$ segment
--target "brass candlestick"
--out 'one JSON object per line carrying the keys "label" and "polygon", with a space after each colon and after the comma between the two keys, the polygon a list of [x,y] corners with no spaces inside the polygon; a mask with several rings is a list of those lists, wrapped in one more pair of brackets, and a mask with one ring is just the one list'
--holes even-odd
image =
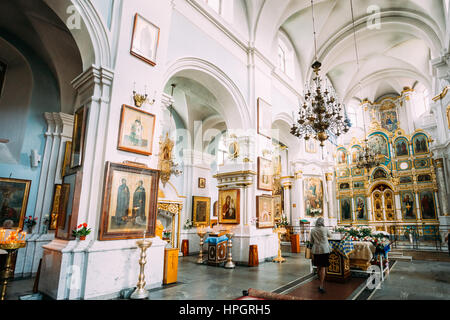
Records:
{"label": "brass candlestick", "polygon": [[152,242],[147,240],[140,240],[136,242],[136,243],[141,250],[140,261],[139,259],[140,268],[140,272],[139,276],[136,290],[133,293],[130,298],[133,299],[144,299],[148,298],[149,294],[147,290],[145,288],[146,283],[145,281],[145,277],[144,268],[147,261],[146,260],[146,251],[152,244]]}
{"label": "brass candlestick", "polygon": [[227,261],[224,267],[228,269],[231,269],[235,268],[235,264],[232,260],[232,238],[234,234],[230,232],[225,235],[228,237],[228,244],[227,242],[228,250],[228,254]]}
{"label": "brass candlestick", "polygon": [[285,262],[286,260],[286,259],[282,257],[281,252],[281,236],[286,233],[286,229],[284,228],[277,228],[273,231],[276,232],[278,235],[278,243],[279,241],[278,255],[274,260],[273,258],[273,262],[280,263]]}
{"label": "brass candlestick", "polygon": [[5,267],[0,270],[0,277],[2,285],[1,295],[0,296],[0,300],[5,300],[7,288],[8,280],[14,276],[14,270],[12,266],[13,255],[17,250],[26,246],[26,242],[17,242],[15,243],[8,243],[0,244],[0,249],[7,251],[7,256],[6,260]]}
{"label": "brass candlestick", "polygon": [[201,230],[196,233],[199,235],[200,239],[200,245],[199,256],[197,260],[198,265],[203,263],[203,249],[204,239],[203,239],[206,233],[205,231]]}

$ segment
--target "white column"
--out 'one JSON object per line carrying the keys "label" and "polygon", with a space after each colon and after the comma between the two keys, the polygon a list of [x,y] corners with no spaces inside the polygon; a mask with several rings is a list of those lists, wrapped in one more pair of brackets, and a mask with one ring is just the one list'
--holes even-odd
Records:
{"label": "white column", "polygon": [[400,195],[399,194],[395,194],[394,196],[395,202],[395,212],[397,222],[402,220],[401,203]]}
{"label": "white column", "polygon": [[436,178],[438,187],[438,191],[437,192],[439,200],[440,208],[440,216],[445,216],[449,214],[450,214],[448,207],[448,202],[449,200],[447,196],[448,195],[447,188],[446,183],[445,185],[445,180],[443,168],[443,159],[437,159],[436,161],[435,159],[436,174]]}
{"label": "white column", "polygon": [[303,174],[301,170],[299,170],[295,173],[294,188],[294,195],[292,201],[293,205],[295,203],[296,207],[292,209],[292,218],[293,226],[299,226],[300,222],[300,219],[304,218],[305,212],[304,208],[303,191]]}

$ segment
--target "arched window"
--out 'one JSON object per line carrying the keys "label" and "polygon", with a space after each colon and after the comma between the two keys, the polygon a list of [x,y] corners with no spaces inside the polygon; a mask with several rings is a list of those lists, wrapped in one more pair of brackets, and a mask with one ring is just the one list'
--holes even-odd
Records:
{"label": "arched window", "polygon": [[221,15],[223,10],[222,5],[222,0],[205,0],[205,1],[208,5],[209,6],[215,11],[219,14]]}
{"label": "arched window", "polygon": [[292,79],[294,79],[295,75],[294,68],[294,62],[295,52],[293,47],[289,39],[283,32],[278,33],[277,59],[278,57],[277,65],[278,69]]}
{"label": "arched window", "polygon": [[358,125],[357,112],[355,108],[356,107],[351,106],[347,108],[347,113],[348,117],[351,122],[351,126],[353,127],[357,127]]}
{"label": "arched window", "polygon": [[286,73],[286,55],[285,51],[281,45],[279,45],[278,48],[278,66],[281,71],[285,73]]}

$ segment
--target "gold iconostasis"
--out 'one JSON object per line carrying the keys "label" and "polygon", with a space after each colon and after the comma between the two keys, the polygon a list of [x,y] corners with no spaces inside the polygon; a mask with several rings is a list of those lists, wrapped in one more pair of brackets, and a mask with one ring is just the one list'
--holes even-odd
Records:
{"label": "gold iconostasis", "polygon": [[397,128],[391,132],[375,120],[367,136],[369,145],[376,148],[382,157],[381,165],[369,170],[358,168],[357,163],[358,156],[362,149],[362,143],[354,137],[348,146],[338,146],[336,154],[336,168],[335,173],[338,204],[338,225],[374,225],[378,231],[389,231],[392,225],[403,226],[414,224],[422,224],[435,225],[439,224],[438,215],[438,186],[435,169],[437,161],[433,161],[430,149],[431,137],[424,130],[416,130],[412,135],[407,135],[401,128]]}

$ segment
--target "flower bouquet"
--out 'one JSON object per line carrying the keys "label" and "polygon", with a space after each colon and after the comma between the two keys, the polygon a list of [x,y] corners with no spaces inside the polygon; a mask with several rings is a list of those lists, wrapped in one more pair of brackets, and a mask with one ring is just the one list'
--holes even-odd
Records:
{"label": "flower bouquet", "polygon": [[165,230],[163,230],[163,239],[170,239],[172,231],[169,229]]}
{"label": "flower bouquet", "polygon": [[72,231],[72,235],[75,237],[80,239],[81,240],[85,240],[87,235],[88,235],[91,233],[91,229],[89,228],[88,230],[87,226],[88,227],[87,223],[82,223],[84,224],[80,224],[77,228]]}
{"label": "flower bouquet", "polygon": [[28,233],[31,233],[32,231],[32,229],[37,223],[38,218],[37,217],[33,219],[33,218],[34,217],[30,216],[26,218],[25,217],[24,224],[27,228],[28,229]]}

